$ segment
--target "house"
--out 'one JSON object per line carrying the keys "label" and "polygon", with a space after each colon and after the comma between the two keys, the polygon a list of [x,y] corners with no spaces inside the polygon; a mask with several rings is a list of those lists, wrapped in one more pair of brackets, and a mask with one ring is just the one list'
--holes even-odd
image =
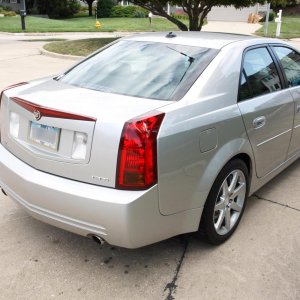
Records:
{"label": "house", "polygon": [[14,11],[18,11],[24,9],[24,1],[26,0],[0,0],[0,4],[1,6],[5,6],[9,7]]}
{"label": "house", "polygon": [[240,9],[236,9],[234,6],[224,7],[225,6],[217,7],[213,7],[211,11],[208,15],[207,17],[208,21],[228,21],[243,22],[247,22],[248,18],[251,13],[258,14],[259,14],[263,13],[267,11],[267,4],[263,5],[257,4],[254,6],[248,7]]}
{"label": "house", "polygon": [[[266,12],[267,8],[267,4],[263,5],[257,4],[257,5],[240,9],[236,9],[234,6],[230,6],[226,7],[225,6],[215,7],[212,8],[207,17],[208,21],[224,21],[243,22],[247,22],[248,18],[251,13],[262,13]],[[182,7],[178,6],[171,6],[169,3],[166,8],[166,11],[170,14],[174,13],[175,14],[181,14],[184,12],[183,11]],[[119,1],[119,5],[132,5],[127,1]]]}
{"label": "house", "polygon": [[[248,18],[251,13],[257,14],[259,13],[263,13],[267,11],[267,4],[263,5],[257,4],[255,6],[247,7],[241,9],[237,9],[233,6],[219,6],[221,7],[216,6],[212,8],[207,17],[208,21],[222,21],[243,22],[247,22]],[[171,8],[171,13],[182,13],[183,11],[181,7],[177,7],[173,6]]]}

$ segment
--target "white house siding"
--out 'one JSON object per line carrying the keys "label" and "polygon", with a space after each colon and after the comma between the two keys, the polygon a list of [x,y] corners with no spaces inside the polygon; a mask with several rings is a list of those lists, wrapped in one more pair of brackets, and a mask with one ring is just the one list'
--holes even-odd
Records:
{"label": "white house siding", "polygon": [[251,13],[257,13],[258,11],[258,7],[256,6],[240,9],[236,9],[236,8],[232,6],[228,7],[224,7],[220,6],[222,7],[213,7],[211,11],[209,13],[207,17],[208,21],[234,21],[239,22],[237,21],[243,22],[247,22],[248,18]]}
{"label": "white house siding", "polygon": [[18,11],[22,9],[23,9],[23,5],[24,1],[23,3],[24,0],[20,1],[22,0],[0,0],[0,5],[2,6],[6,6],[10,7],[13,11]]}
{"label": "white house siding", "polygon": [[266,12],[267,10],[267,4],[262,5],[258,4],[258,11],[261,12]]}

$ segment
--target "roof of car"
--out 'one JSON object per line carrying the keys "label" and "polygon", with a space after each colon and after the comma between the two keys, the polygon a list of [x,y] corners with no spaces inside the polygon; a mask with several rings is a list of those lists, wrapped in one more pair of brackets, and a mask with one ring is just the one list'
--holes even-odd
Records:
{"label": "roof of car", "polygon": [[146,41],[166,43],[195,46],[217,49],[220,49],[227,45],[235,42],[244,41],[252,41],[255,45],[255,41],[262,43],[266,43],[277,42],[273,39],[269,39],[246,35],[239,34],[235,34],[212,32],[172,32],[172,35],[168,32],[157,32],[155,33],[151,33],[139,34],[124,38],[127,40]]}

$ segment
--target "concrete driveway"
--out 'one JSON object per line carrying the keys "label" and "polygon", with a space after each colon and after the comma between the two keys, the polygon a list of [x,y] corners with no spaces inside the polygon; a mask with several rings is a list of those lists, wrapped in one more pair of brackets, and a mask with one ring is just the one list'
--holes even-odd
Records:
{"label": "concrete driveway", "polygon": [[[101,248],[89,239],[69,233],[33,219],[7,197],[0,195],[0,299],[180,299],[293,299],[300,300],[300,161],[298,161],[249,199],[247,209],[238,229],[229,241],[218,247],[211,246],[191,235],[173,238],[150,246],[135,250],[129,250],[107,245]],[[72,61],[48,57],[39,55],[38,49],[43,43],[11,40],[5,36],[0,36],[0,89],[9,84],[51,74],[57,73],[71,65]]]}

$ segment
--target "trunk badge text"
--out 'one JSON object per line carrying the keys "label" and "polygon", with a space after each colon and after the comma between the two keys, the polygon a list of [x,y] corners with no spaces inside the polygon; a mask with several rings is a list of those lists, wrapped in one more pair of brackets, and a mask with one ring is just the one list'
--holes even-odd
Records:
{"label": "trunk badge text", "polygon": [[41,119],[41,115],[40,111],[35,109],[33,112],[34,117],[37,121]]}
{"label": "trunk badge text", "polygon": [[102,177],[98,176],[94,176],[93,174],[92,178],[101,182],[107,182],[108,183],[110,181],[109,178]]}

